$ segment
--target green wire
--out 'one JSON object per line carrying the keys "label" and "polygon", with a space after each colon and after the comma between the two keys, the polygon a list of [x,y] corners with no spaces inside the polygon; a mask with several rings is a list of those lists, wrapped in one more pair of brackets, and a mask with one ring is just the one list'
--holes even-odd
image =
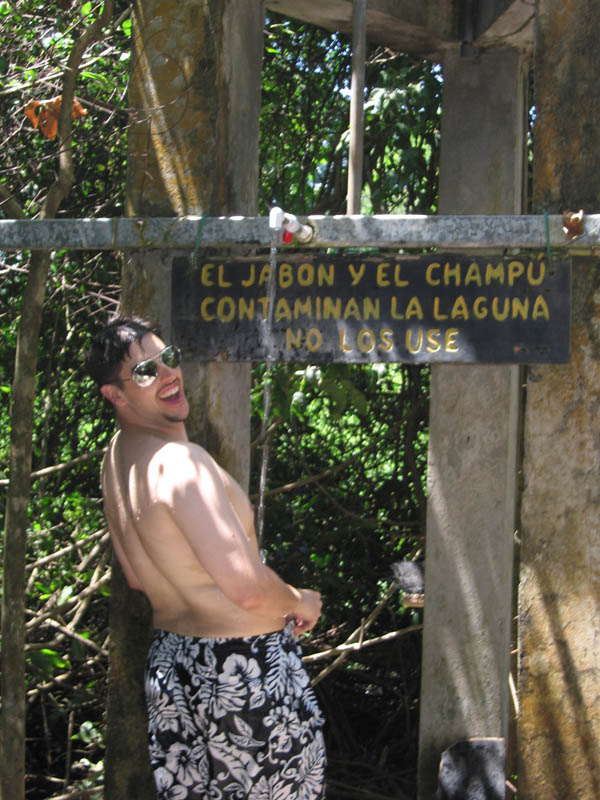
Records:
{"label": "green wire", "polygon": [[547,210],[544,213],[545,226],[546,240],[546,249],[548,261],[548,265],[550,266],[552,262],[552,255],[550,243],[549,216]]}

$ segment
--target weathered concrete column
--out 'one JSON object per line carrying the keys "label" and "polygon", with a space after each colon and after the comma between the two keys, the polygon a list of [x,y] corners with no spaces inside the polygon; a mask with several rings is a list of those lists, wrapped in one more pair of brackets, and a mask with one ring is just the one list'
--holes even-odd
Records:
{"label": "weathered concrete column", "polygon": [[[241,0],[137,0],[134,7],[134,31],[129,104],[132,110],[128,157],[127,212],[129,216],[227,215],[253,215],[257,214],[258,176],[258,130],[264,18],[264,3]],[[147,609],[139,594],[128,589],[119,569],[115,568],[111,596],[111,676],[109,684],[105,800],[147,800],[155,795],[154,781],[150,773],[142,679],[150,628]],[[248,484],[249,466],[250,369],[248,365],[183,365],[191,412],[188,428],[190,438],[204,445],[243,484]],[[123,268],[121,310],[153,318],[160,323],[165,340],[171,340],[171,272],[174,259],[191,259],[189,251],[165,250],[138,250],[127,257]]]}
{"label": "weathered concrete column", "polygon": [[[472,737],[504,737],[507,731],[512,592],[513,543],[516,501],[516,471],[520,399],[520,374],[518,366],[433,366],[432,372],[428,485],[426,580],[419,755],[419,800],[434,798],[441,752],[456,742]],[[489,50],[471,59],[461,59],[454,50],[445,57],[440,188],[440,213],[520,213],[523,191],[525,124],[525,62],[517,50]]]}
{"label": "weathered concrete column", "polygon": [[[129,102],[134,111],[129,135],[127,212],[129,216],[222,215],[252,215],[257,213],[258,179],[258,135],[264,16],[264,2],[247,3],[242,0],[138,0],[136,5],[133,68]],[[246,485],[249,474],[249,407],[250,367],[246,365],[187,365],[183,367],[192,411],[188,428],[190,437],[208,447],[220,463]],[[171,250],[138,252],[128,259],[123,274],[123,305],[128,308],[143,309],[160,319],[166,336],[171,337],[171,265],[174,258],[190,259],[189,253]],[[201,237],[197,246],[202,251]]]}
{"label": "weathered concrete column", "polygon": [[[600,613],[600,306],[600,271],[597,257],[574,260],[571,357],[569,365],[528,368],[524,445],[524,488],[521,517],[522,540],[519,603],[519,735],[518,796],[524,800],[589,800],[600,797]],[[600,196],[600,93],[599,18],[594,0],[539,0],[536,22],[534,168],[534,211],[598,210]]]}

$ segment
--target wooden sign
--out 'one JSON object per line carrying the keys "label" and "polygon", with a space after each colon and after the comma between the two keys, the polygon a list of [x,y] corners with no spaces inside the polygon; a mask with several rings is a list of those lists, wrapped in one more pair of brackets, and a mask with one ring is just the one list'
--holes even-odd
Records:
{"label": "wooden sign", "polygon": [[203,360],[311,362],[358,362],[557,363],[569,361],[570,337],[570,262],[548,262],[544,254],[514,256],[506,258],[442,254],[390,257],[363,255],[343,256],[306,253],[278,257],[274,271],[267,258],[202,261],[192,266],[187,258],[174,260],[172,315],[174,339],[187,356]]}

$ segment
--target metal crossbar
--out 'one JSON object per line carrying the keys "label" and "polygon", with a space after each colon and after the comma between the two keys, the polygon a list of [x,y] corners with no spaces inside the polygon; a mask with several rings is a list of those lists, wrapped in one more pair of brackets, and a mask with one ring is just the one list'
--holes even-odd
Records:
{"label": "metal crossbar", "polygon": [[[299,219],[313,228],[314,236],[308,244],[302,244],[302,248],[331,247],[420,249],[424,248],[475,249],[533,249],[562,248],[584,252],[600,249],[600,215],[584,216],[584,234],[570,240],[563,230],[561,215],[431,215],[387,215],[357,216],[307,216]],[[58,249],[81,250],[195,249],[199,247],[227,247],[235,244],[268,248],[274,241],[268,217],[211,217],[187,216],[167,218],[108,218],[24,220],[0,220],[0,250]]]}

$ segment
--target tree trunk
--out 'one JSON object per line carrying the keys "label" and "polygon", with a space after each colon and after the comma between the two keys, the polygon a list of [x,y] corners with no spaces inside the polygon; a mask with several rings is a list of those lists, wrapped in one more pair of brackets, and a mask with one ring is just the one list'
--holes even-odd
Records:
{"label": "tree trunk", "polygon": [[[50,258],[50,251],[33,251],[19,325],[11,403],[10,476],[6,510],[4,544],[4,582],[2,604],[2,716],[0,730],[0,800],[23,800],[25,793],[25,572],[32,450],[33,420],[39,338]],[[88,26],[73,45],[62,80],[62,105],[59,120],[58,159],[59,167],[56,179],[49,189],[40,212],[40,218],[53,218],[72,187],[73,171],[71,138],[72,124],[71,112],[77,75],[82,56],[89,45],[95,41],[112,15],[112,0],[106,0],[101,16]],[[5,213],[24,219],[24,213],[12,195],[5,207]]]}
{"label": "tree trunk", "polygon": [[34,251],[32,258],[19,327],[12,395],[10,455],[10,480],[7,501],[5,526],[2,613],[2,800],[23,800],[25,769],[25,567],[28,519],[28,504],[31,481],[32,433],[39,337],[50,254],[43,251]]}

